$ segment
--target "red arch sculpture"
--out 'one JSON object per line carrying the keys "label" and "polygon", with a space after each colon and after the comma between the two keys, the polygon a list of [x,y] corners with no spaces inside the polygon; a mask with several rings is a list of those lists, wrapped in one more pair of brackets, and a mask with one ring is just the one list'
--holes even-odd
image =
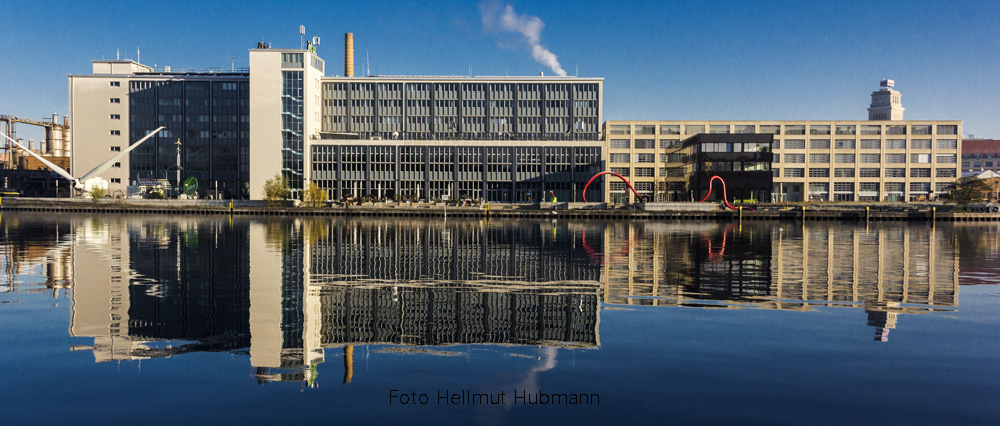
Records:
{"label": "red arch sculpture", "polygon": [[[726,206],[730,209],[736,210],[738,208],[731,206],[727,200],[727,196],[725,182],[721,177],[717,175],[713,175],[709,181],[709,190],[705,197],[699,201],[704,202],[711,195],[712,189],[711,185],[714,180],[718,179],[722,185],[723,197],[723,201]],[[755,210],[748,207],[749,210]]]}
{"label": "red arch sculpture", "polygon": [[583,198],[584,202],[587,202],[586,195],[586,191],[590,183],[599,176],[606,174],[610,174],[615,176],[619,178],[624,181],[636,196],[638,201],[645,201],[647,197],[644,197],[640,195],[629,181],[621,175],[617,173],[609,171],[604,171],[594,175],[586,184],[583,190]]}

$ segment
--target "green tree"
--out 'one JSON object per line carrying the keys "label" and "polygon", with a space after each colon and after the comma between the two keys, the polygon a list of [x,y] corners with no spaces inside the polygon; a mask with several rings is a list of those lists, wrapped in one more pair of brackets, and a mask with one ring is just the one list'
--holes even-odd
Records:
{"label": "green tree", "polygon": [[146,193],[145,196],[146,199],[164,199],[166,198],[163,190],[159,188],[149,188]]}
{"label": "green tree", "polygon": [[290,191],[287,179],[283,177],[279,174],[265,181],[263,189],[263,197],[267,206],[276,206],[281,205],[284,201],[288,199],[290,195]]}
{"label": "green tree", "polygon": [[315,183],[310,183],[302,193],[301,197],[304,206],[309,207],[322,207],[327,200],[327,192]]}
{"label": "green tree", "polygon": [[93,188],[90,194],[92,201],[96,203],[105,196],[106,192],[106,190],[102,188]]}
{"label": "green tree", "polygon": [[969,176],[958,179],[948,187],[951,202],[964,206],[976,202],[982,201],[986,199],[991,189],[985,181],[973,176]]}

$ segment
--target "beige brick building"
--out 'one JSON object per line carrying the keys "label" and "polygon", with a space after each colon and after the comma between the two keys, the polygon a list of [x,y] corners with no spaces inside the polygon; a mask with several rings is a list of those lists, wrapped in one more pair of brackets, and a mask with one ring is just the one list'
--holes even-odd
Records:
{"label": "beige brick building", "polygon": [[[911,201],[935,199],[959,176],[962,124],[959,120],[937,121],[880,121],[846,120],[814,121],[607,121],[603,126],[608,170],[620,173],[634,183],[638,192],[656,201],[689,201],[702,195],[687,193],[686,187],[688,173],[682,141],[697,134],[773,134],[773,190],[770,201]],[[623,202],[627,196],[627,186],[617,179],[608,179],[605,188],[606,201]]]}

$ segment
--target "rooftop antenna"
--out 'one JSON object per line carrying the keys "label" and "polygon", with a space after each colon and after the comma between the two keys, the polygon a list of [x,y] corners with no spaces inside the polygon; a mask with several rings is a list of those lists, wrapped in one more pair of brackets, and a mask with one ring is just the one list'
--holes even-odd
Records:
{"label": "rooftop antenna", "polygon": [[120,60],[120,49],[116,49],[116,60]]}
{"label": "rooftop antenna", "polygon": [[578,77],[579,77],[579,67],[577,63],[575,70],[575,76]]}
{"label": "rooftop antenna", "polygon": [[136,63],[141,63],[140,58],[140,50],[138,46],[137,47],[137,56]]}
{"label": "rooftop antenna", "polygon": [[239,58],[236,57],[229,56],[225,57],[221,57],[219,58],[226,59],[230,59],[231,61],[231,69],[234,73],[235,69],[235,60]]}
{"label": "rooftop antenna", "polygon": [[304,42],[305,26],[300,24],[299,28],[300,42],[300,49],[304,49]]}
{"label": "rooftop antenna", "polygon": [[366,47],[366,67],[367,69],[366,73],[366,77],[369,76],[371,76],[370,69],[370,64],[369,59],[368,50]]}

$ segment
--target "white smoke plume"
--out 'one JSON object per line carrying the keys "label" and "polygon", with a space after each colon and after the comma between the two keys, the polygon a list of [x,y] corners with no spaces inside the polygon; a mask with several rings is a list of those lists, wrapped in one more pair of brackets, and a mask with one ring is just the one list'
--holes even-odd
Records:
{"label": "white smoke plume", "polygon": [[485,0],[479,6],[483,26],[486,31],[493,32],[511,32],[521,34],[530,48],[532,57],[539,63],[548,67],[556,74],[560,76],[567,76],[566,72],[561,66],[556,55],[541,44],[541,33],[546,23],[536,16],[524,14],[519,15],[514,10],[513,6],[509,4],[504,5],[494,0]]}

